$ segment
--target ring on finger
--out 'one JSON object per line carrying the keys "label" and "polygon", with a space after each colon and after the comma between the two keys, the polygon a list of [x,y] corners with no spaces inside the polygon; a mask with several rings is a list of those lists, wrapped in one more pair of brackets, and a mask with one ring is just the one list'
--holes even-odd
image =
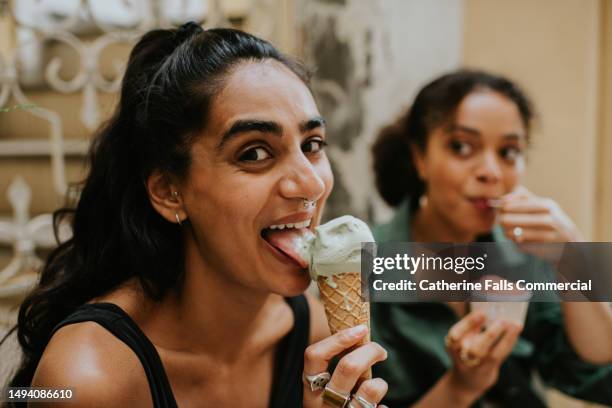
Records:
{"label": "ring on finger", "polygon": [[303,374],[303,379],[309,383],[310,387],[313,392],[323,389],[331,379],[331,376],[329,372],[323,372],[313,375],[309,375]]}
{"label": "ring on finger", "polygon": [[521,238],[523,234],[523,230],[522,228],[517,226],[513,228],[512,233],[515,239],[517,239],[517,240]]}
{"label": "ring on finger", "polygon": [[322,396],[324,401],[329,405],[335,408],[347,408],[351,397],[350,393],[345,394],[337,391],[326,385],[323,392]]}
{"label": "ring on finger", "polygon": [[469,351],[465,350],[462,350],[460,354],[460,359],[463,363],[465,365],[468,367],[473,367],[477,366],[481,363],[481,359],[478,357],[470,356]]}
{"label": "ring on finger", "polygon": [[[364,398],[358,395],[354,394],[353,397],[350,402],[348,407],[351,408],[376,408],[377,404],[368,401]],[[356,401],[356,402],[360,405],[356,406],[352,403]]]}

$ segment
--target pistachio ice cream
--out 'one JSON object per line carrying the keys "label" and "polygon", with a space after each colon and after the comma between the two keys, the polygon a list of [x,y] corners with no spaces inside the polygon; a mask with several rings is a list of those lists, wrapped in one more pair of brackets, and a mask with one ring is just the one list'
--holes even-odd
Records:
{"label": "pistachio ice cream", "polygon": [[[314,235],[302,234],[300,239],[294,240],[294,251],[307,261],[311,277],[317,283],[328,321],[332,334],[344,329],[362,324],[369,326],[369,303],[362,300],[361,293],[361,252],[362,242],[373,242],[374,238],[366,223],[354,217],[346,215],[332,220],[315,228]],[[371,373],[368,369],[361,377],[371,378]],[[369,341],[369,336],[365,337],[360,344]]]}
{"label": "pistachio ice cream", "polygon": [[316,280],[320,277],[325,277],[330,285],[334,285],[333,276],[349,271],[354,272],[361,272],[361,242],[373,242],[374,238],[366,223],[354,217],[347,215],[332,220],[316,228],[315,235],[310,248],[310,257],[309,268],[312,279]]}

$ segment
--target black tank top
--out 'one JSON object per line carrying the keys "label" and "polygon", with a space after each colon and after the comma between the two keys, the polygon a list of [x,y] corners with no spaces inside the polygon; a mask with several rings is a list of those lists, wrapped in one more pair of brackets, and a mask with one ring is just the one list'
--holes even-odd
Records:
{"label": "black tank top", "polygon": [[[109,303],[83,304],[54,328],[52,334],[66,325],[88,321],[94,321],[102,326],[127,345],[135,352],[144,368],[149,383],[154,408],[176,408],[177,404],[160,358],[154,346],[128,314],[115,304]],[[294,327],[279,345],[275,358],[274,376],[269,407],[275,408],[298,407],[302,406],[303,396],[302,379],[304,351],[308,344],[309,334],[309,310],[306,298],[301,294],[300,296],[285,299],[292,310],[294,317]]]}

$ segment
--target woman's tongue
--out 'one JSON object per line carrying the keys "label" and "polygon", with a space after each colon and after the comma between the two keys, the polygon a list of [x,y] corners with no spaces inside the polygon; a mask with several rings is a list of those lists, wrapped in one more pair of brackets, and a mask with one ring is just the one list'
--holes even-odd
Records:
{"label": "woman's tongue", "polygon": [[264,231],[263,237],[273,246],[292,259],[303,268],[308,268],[308,261],[303,258],[296,247],[300,243],[304,236],[304,235],[311,232],[306,228],[288,228],[290,229],[276,230],[272,230],[268,229]]}

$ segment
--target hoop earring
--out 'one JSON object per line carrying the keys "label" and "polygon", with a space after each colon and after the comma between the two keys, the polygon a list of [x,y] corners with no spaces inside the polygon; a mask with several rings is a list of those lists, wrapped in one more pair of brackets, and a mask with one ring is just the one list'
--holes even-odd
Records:
{"label": "hoop earring", "polygon": [[180,218],[177,212],[175,212],[175,217],[179,226],[182,226],[182,223]]}

